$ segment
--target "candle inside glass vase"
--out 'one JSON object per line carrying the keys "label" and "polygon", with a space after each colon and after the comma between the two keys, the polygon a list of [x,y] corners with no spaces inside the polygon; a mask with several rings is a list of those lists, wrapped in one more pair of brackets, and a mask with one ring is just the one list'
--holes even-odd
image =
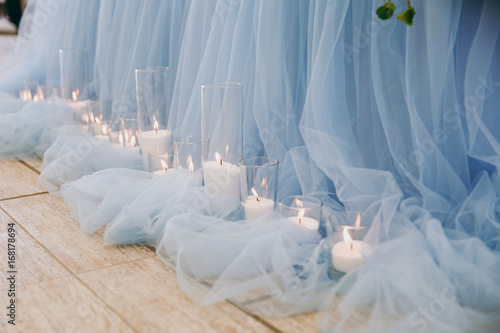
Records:
{"label": "candle inside glass vase", "polygon": [[[153,130],[143,131],[140,132],[140,146],[142,152],[146,152],[152,150],[158,150],[163,152],[167,152],[171,146],[172,136],[172,131],[164,129],[159,129],[159,124],[155,119],[153,127]],[[142,154],[146,159],[147,155]]]}
{"label": "candle inside glass vase", "polygon": [[203,140],[208,140],[203,161],[203,174],[204,192],[210,203],[212,213],[224,215],[228,218],[232,218],[231,214],[236,213],[240,205],[240,173],[238,164],[242,157],[242,87],[240,82],[214,82],[202,84],[202,90],[201,131]]}
{"label": "candle inside glass vase", "polygon": [[89,131],[89,122],[87,110],[87,105],[89,97],[88,92],[88,57],[86,49],[60,49],[59,52],[60,76],[60,82],[62,99],[65,100],[72,110],[74,119],[77,122],[83,123],[82,127],[87,131]]}
{"label": "candle inside glass vase", "polygon": [[95,138],[102,141],[110,141],[109,136],[109,130],[108,123],[104,121],[103,120],[102,122],[100,118],[95,118],[93,123],[90,125],[91,133],[93,136]]}
{"label": "candle inside glass vase", "polygon": [[121,116],[122,134],[119,138],[123,142],[123,146],[131,150],[135,150],[139,152],[138,132],[138,128],[137,113],[129,113]]}
{"label": "candle inside glass vase", "polygon": [[175,169],[175,160],[173,154],[163,154],[157,151],[149,151],[147,157],[148,155],[148,161],[149,171],[154,174],[160,176],[167,174],[167,172],[171,171]]}
{"label": "candle inside glass vase", "polygon": [[276,198],[276,192],[279,164],[277,159],[266,157],[254,157],[240,160],[241,201],[245,211],[245,216],[246,220],[258,218],[274,210]]}
{"label": "candle inside glass vase", "polygon": [[178,137],[174,138],[174,155],[176,167],[180,169],[186,169],[193,172],[198,170],[202,168],[203,160],[203,152],[206,151],[206,147],[208,144],[208,140],[204,140],[200,137],[188,136]]}
{"label": "candle inside glass vase", "polygon": [[[366,225],[361,225],[361,213],[357,212],[346,212],[345,219],[341,216],[334,215],[328,218],[330,224],[331,222],[335,231],[334,238],[339,239],[341,234],[341,239],[334,244],[331,251],[333,268],[337,271],[342,273],[346,273],[361,265],[365,262],[363,255],[371,246],[363,240],[368,228]],[[350,225],[349,224],[350,217],[355,213],[356,217],[354,224]]]}
{"label": "candle inside glass vase", "polygon": [[136,88],[137,110],[140,147],[145,169],[148,169],[148,152],[153,150],[165,153],[170,153],[172,144],[172,131],[167,129],[170,110],[170,75],[168,67],[148,67],[135,70],[136,78]]}
{"label": "candle inside glass vase", "polygon": [[314,239],[318,236],[318,232],[321,219],[322,207],[322,201],[314,197],[301,195],[293,195],[281,199],[279,203],[279,210],[281,214],[287,218],[287,220],[303,228],[304,233],[308,238]]}
{"label": "candle inside glass vase", "polygon": [[231,211],[238,204],[240,195],[240,171],[237,165],[223,161],[219,153],[215,153],[215,161],[203,161],[203,180],[205,188],[205,192],[210,201],[213,211],[219,211],[226,208]]}

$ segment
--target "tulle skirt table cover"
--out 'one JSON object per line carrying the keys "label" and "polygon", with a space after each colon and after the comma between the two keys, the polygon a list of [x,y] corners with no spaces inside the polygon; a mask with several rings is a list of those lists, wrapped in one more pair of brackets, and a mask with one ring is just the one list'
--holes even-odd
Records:
{"label": "tulle skirt table cover", "polygon": [[[318,330],[341,331],[361,322],[365,330],[385,332],[419,332],[496,331],[500,325],[497,314],[500,309],[500,150],[499,113],[500,5],[494,1],[465,1],[413,2],[416,13],[413,26],[407,27],[395,18],[383,22],[373,14],[381,3],[350,1],[266,1],[206,0],[176,1],[79,1],[67,2],[29,1],[22,23],[17,48],[1,69],[0,122],[0,157],[8,159],[44,156],[40,183],[51,192],[62,195],[84,231],[91,233],[105,226],[105,240],[118,244],[140,243],[155,246],[160,259],[177,270],[177,278],[184,291],[201,306],[229,298],[248,312],[264,316],[282,316],[320,310]],[[226,81],[243,83],[243,157],[266,155],[280,160],[278,198],[296,194],[313,195],[324,202],[320,232],[313,238],[305,237],[303,230],[275,212],[254,220],[243,220],[241,212],[215,211],[204,193],[200,174],[178,169],[159,177],[144,171],[139,153],[102,142],[77,129],[63,101],[24,102],[10,95],[22,88],[24,80],[59,85],[57,50],[61,48],[86,48],[89,55],[91,98],[113,101],[112,123],[118,124],[120,114],[136,112],[134,69],[147,66],[170,66],[173,91],[169,125],[175,136],[201,135],[201,83]],[[366,263],[344,275],[331,274],[332,239],[325,231],[328,215],[357,210],[373,219],[364,241],[371,247],[364,255]],[[406,3],[394,1],[399,11]]]}

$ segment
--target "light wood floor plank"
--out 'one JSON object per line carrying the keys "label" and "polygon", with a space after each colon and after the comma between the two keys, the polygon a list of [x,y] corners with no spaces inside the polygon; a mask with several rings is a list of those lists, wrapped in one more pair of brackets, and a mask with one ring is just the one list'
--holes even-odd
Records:
{"label": "light wood floor plank", "polygon": [[304,314],[278,318],[264,318],[265,321],[271,324],[276,327],[279,327],[283,332],[294,333],[317,332],[316,327],[317,326],[315,313],[310,313],[308,314]]}
{"label": "light wood floor plank", "polygon": [[[5,319],[0,320],[0,332],[60,332],[64,333],[75,332],[134,332],[120,316],[114,312],[74,276],[62,278],[18,288],[16,296],[17,310],[16,326],[8,325]],[[7,304],[7,293],[0,293],[0,304]]]}
{"label": "light wood floor plank", "polygon": [[41,167],[42,161],[41,159],[32,159],[30,160],[24,160],[23,162],[29,167],[33,169],[38,173],[42,172],[41,171]]}
{"label": "light wood floor plank", "polygon": [[3,199],[43,192],[46,191],[38,184],[37,180],[38,174],[31,170],[21,163],[17,161],[0,161],[0,199]]}
{"label": "light wood floor plank", "polygon": [[277,332],[271,328],[227,302],[222,302],[204,307],[200,307],[195,304],[186,296],[177,283],[175,271],[155,257],[85,273],[78,274],[79,278],[117,312],[128,318],[133,318],[130,323],[137,331],[144,332]]}
{"label": "light wood floor plank", "polygon": [[63,199],[49,194],[40,195],[4,201],[0,201],[0,207],[4,208],[10,215],[56,258],[73,273],[78,273],[154,256],[156,254],[150,249],[143,246],[117,246],[106,243],[103,239],[102,234],[103,230],[90,235],[81,230],[80,226],[72,217]]}
{"label": "light wood floor plank", "polygon": [[[39,244],[17,224],[14,224],[15,235],[13,244],[15,247],[15,261],[13,269],[8,269],[8,264],[7,260],[0,260],[0,290],[7,290],[6,277],[6,272],[12,270],[17,271],[17,287],[67,276],[71,274],[60,264]],[[7,232],[9,223],[15,223],[2,211],[0,211],[0,244],[3,244],[6,250],[9,236]]]}
{"label": "light wood floor plank", "polygon": [[[3,232],[12,217],[18,223],[16,231],[19,248],[18,264],[20,268],[18,276],[18,320],[17,331],[0,319],[0,332],[188,332],[314,332],[316,326],[314,314],[294,316],[286,318],[258,318],[247,314],[229,302],[222,302],[205,307],[199,307],[190,300],[179,287],[175,271],[159,260],[151,249],[141,246],[114,246],[104,242],[101,231],[93,235],[86,234],[71,216],[63,199],[46,193],[0,201],[0,206],[6,213],[0,211],[0,227]],[[7,169],[7,173],[0,173],[0,185],[5,183],[8,197],[33,194],[29,182],[36,182],[36,163],[0,162],[0,171]],[[0,283],[0,304],[7,303],[6,284]],[[0,232],[0,240],[4,245],[6,235]],[[0,264],[1,275],[7,271]],[[25,172],[33,177],[21,177]],[[77,276],[68,276],[73,273]]]}

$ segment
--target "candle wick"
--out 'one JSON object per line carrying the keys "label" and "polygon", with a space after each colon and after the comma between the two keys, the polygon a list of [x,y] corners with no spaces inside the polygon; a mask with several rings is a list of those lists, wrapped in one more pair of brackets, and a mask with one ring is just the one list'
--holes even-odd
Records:
{"label": "candle wick", "polygon": [[351,252],[353,249],[353,243],[351,243],[350,246]]}
{"label": "candle wick", "polygon": [[257,202],[259,202],[259,198],[257,196],[256,198]]}
{"label": "candle wick", "polygon": [[158,129],[156,127],[155,132],[156,130],[156,134],[158,134]]}
{"label": "candle wick", "polygon": [[220,159],[220,164],[222,167],[223,161],[222,163],[222,159]]}
{"label": "candle wick", "polygon": [[301,224],[301,218],[299,218],[299,224]]}

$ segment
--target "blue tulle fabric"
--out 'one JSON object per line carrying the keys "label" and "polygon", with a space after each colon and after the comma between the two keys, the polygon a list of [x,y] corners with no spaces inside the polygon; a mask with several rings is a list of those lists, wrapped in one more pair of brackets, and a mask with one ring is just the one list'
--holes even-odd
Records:
{"label": "blue tulle fabric", "polygon": [[[68,130],[63,121],[50,118],[65,108],[56,104],[22,102],[6,94],[0,95],[0,157],[13,158],[45,153],[40,181],[49,191],[61,193],[81,227],[91,233],[105,226],[105,240],[118,244],[141,243],[156,247],[159,258],[176,269],[180,287],[201,306],[228,298],[250,313],[265,316],[281,316],[320,310],[319,330],[336,332],[351,328],[382,332],[421,332],[494,331],[499,327],[500,293],[500,112],[500,38],[500,5],[493,0],[414,2],[416,14],[412,28],[395,19],[380,21],[374,13],[381,2],[319,0],[258,0],[88,1],[60,2],[45,25],[40,23],[40,13],[47,13],[47,1],[30,1],[23,19],[18,47],[1,71],[0,86],[6,93],[19,88],[24,80],[40,80],[56,86],[59,78],[57,52],[58,48],[86,48],[89,52],[91,96],[113,101],[113,119],[116,123],[120,114],[136,111],[134,68],[149,66],[170,66],[172,79],[172,102],[169,126],[176,136],[201,135],[201,83],[232,80],[243,84],[243,156],[269,155],[280,160],[278,198],[294,194],[307,194],[321,198],[324,203],[321,233],[311,238],[276,212],[255,220],[243,220],[238,212],[214,212],[204,194],[200,174],[175,170],[159,177],[143,171],[140,155]],[[365,241],[371,245],[371,253],[365,253],[365,264],[343,276],[331,275],[331,240],[325,230],[327,216],[345,211],[361,211],[374,218]],[[89,153],[74,155],[83,146],[93,147]],[[404,1],[393,1],[399,10],[406,7]]]}
{"label": "blue tulle fabric", "polygon": [[45,151],[43,161],[41,166],[42,171],[37,180],[46,190],[55,195],[60,195],[60,188],[63,184],[72,183],[85,175],[89,175],[101,170],[112,168],[125,168],[137,170],[144,170],[142,158],[138,150],[131,150],[118,145],[91,137],[88,132],[84,131],[79,125],[62,127],[56,134],[55,139],[50,147]]}
{"label": "blue tulle fabric", "polygon": [[51,98],[40,103],[22,101],[4,92],[0,92],[0,102],[2,106],[0,108],[0,157],[11,159],[26,159],[43,157],[45,150],[51,146],[61,128],[73,124],[73,116],[69,107],[58,98]]}

